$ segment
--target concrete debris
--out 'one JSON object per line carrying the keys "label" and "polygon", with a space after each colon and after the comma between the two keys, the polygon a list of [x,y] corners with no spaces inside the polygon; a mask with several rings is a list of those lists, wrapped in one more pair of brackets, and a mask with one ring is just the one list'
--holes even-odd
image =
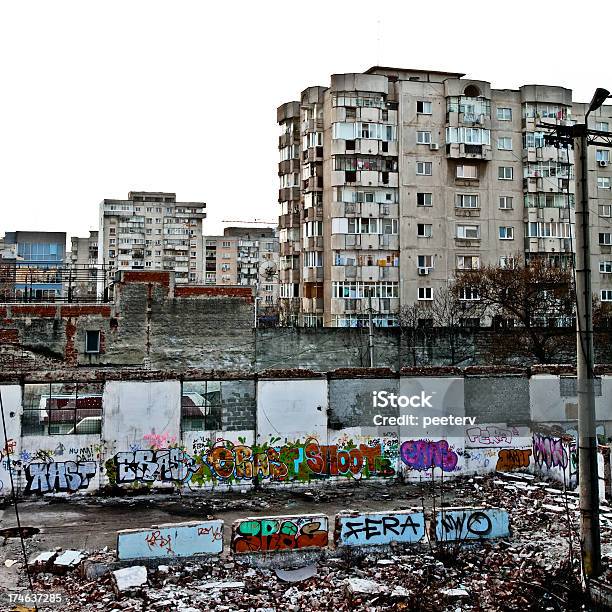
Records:
{"label": "concrete debris", "polygon": [[117,570],[112,572],[115,582],[116,589],[118,593],[125,593],[144,586],[147,582],[147,569],[143,566],[133,566],[126,568]]}
{"label": "concrete debris", "polygon": [[19,561],[12,559],[7,559],[6,561],[5,559],[4,565],[8,568],[9,568],[18,563],[19,563]]}
{"label": "concrete debris", "polygon": [[[30,546],[27,551],[39,569],[34,573],[35,591],[63,592],[62,612],[136,611],[231,612],[235,610],[307,612],[356,610],[371,612],[420,610],[424,612],[452,611],[569,610],[589,609],[580,586],[578,516],[573,510],[565,514],[565,494],[548,483],[497,473],[491,476],[441,482],[380,487],[362,483],[350,490],[339,488],[334,495],[346,497],[344,508],[371,509],[387,494],[393,501],[387,507],[399,511],[424,504],[427,509],[463,505],[506,508],[510,514],[511,536],[496,540],[446,543],[426,542],[387,547],[348,548],[340,551],[332,548],[314,564],[296,569],[273,569],[271,565],[251,566],[225,552],[220,556],[161,560],[164,564],[118,568],[113,549],[90,552],[79,570],[57,577],[49,564],[57,553],[49,551],[39,554]],[[277,501],[270,492],[228,493],[225,502],[218,492],[204,499],[207,507],[224,504],[226,513],[246,515],[244,508],[260,508],[263,501],[270,505],[269,515],[282,514],[291,493],[279,490]],[[602,549],[606,566],[612,566],[612,524],[605,515],[602,521]],[[309,500],[311,510],[321,512],[320,498],[331,493],[323,489],[301,493],[300,498]],[[5,553],[4,559],[19,558],[17,548]],[[602,577],[602,581],[612,585],[612,570]],[[88,572],[88,568],[107,568],[106,573]],[[121,504],[118,516],[125,517],[126,507]],[[154,507],[151,499],[141,501],[149,508]],[[215,518],[225,518],[223,512],[216,512]],[[237,498],[242,505],[233,505]]]}
{"label": "concrete debris", "polygon": [[57,557],[53,562],[53,567],[60,572],[75,568],[86,556],[84,552],[75,550],[67,550],[57,556]]}
{"label": "concrete debris", "polygon": [[290,570],[282,569],[276,569],[275,572],[279,579],[286,582],[300,582],[316,576],[317,572],[316,565],[312,564],[304,567]]}

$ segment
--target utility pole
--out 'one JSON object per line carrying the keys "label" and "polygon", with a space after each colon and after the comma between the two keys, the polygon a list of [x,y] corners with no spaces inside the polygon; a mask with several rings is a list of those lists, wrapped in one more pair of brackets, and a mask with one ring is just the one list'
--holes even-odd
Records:
{"label": "utility pole", "polygon": [[577,162],[576,191],[575,273],[576,305],[578,424],[580,528],[582,572],[586,578],[596,577],[602,573],[599,511],[599,489],[597,463],[597,449],[594,380],[594,360],[592,314],[591,260],[588,181],[588,144],[612,148],[612,134],[587,129],[589,113],[599,108],[610,94],[607,90],[598,87],[586,112],[584,124],[548,126],[539,126],[555,130],[555,135],[545,135],[547,143],[565,147],[573,146]]}
{"label": "utility pole", "polygon": [[372,368],[374,367],[374,341],[373,328],[372,305],[372,298],[371,293],[372,289],[370,286],[368,289],[369,304],[368,311],[368,324],[369,328],[368,335],[369,361],[369,367]]}

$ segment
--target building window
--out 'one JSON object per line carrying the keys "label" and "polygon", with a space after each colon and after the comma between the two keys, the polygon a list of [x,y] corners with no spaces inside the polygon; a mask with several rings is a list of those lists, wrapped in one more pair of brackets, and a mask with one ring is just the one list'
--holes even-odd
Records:
{"label": "building window", "polygon": [[509,137],[500,137],[497,141],[497,146],[498,150],[512,150],[512,139]]}
{"label": "building window", "polygon": [[611,274],[612,272],[612,261],[608,260],[604,261],[600,261],[599,264],[600,273],[605,274]]}
{"label": "building window", "polygon": [[458,194],[456,201],[456,208],[479,208],[479,196],[476,194]]}
{"label": "building window", "polygon": [[418,100],[416,104],[417,106],[417,114],[421,114],[430,115],[432,114],[432,102],[430,101],[426,101]]}
{"label": "building window", "polygon": [[599,233],[599,245],[606,246],[611,246],[612,244],[612,233],[608,232],[603,232],[605,233]]}
{"label": "building window", "polygon": [[511,121],[512,119],[512,109],[508,107],[497,107],[496,114],[498,120],[501,121]]}
{"label": "building window", "polygon": [[609,130],[609,123],[607,122],[596,122],[595,127],[596,130],[601,131],[608,132]]}
{"label": "building window", "polygon": [[476,301],[480,300],[479,295],[477,288],[473,287],[462,287],[459,291],[459,300],[464,301]]}
{"label": "building window", "polygon": [[430,270],[432,270],[434,266],[433,263],[434,259],[432,255],[417,255],[417,267],[420,273],[424,274],[428,274]]}
{"label": "building window", "polygon": [[417,226],[417,237],[431,238],[432,236],[432,224],[426,224],[418,223]]}
{"label": "building window", "polygon": [[217,429],[221,426],[221,381],[186,381],[182,383],[181,404],[181,422],[183,431],[201,431]]}
{"label": "building window", "polygon": [[475,225],[458,225],[456,229],[456,237],[459,239],[464,239],[468,240],[473,239],[479,239],[480,237],[479,226]]}
{"label": "building window", "polygon": [[101,430],[102,404],[103,383],[68,383],[34,384],[24,384],[23,396],[22,435],[92,434],[99,434]]}
{"label": "building window", "polygon": [[514,256],[501,256],[499,259],[499,267],[503,269],[514,269],[516,266],[516,261]]}
{"label": "building window", "polygon": [[419,162],[418,160],[417,165],[416,175],[422,175],[431,176],[432,174],[432,162]]}
{"label": "building window", "polygon": [[513,209],[513,200],[512,196],[500,196],[499,199],[499,208],[505,210],[509,210]]}
{"label": "building window", "polygon": [[431,287],[419,287],[418,290],[418,300],[433,300],[432,289]]}
{"label": "building window", "polygon": [[609,150],[607,149],[597,149],[596,152],[596,161],[600,163],[607,164],[608,164],[610,159],[609,156]]}
{"label": "building window", "polygon": [[100,348],[101,332],[98,330],[86,330],[85,352],[91,354],[95,354],[100,353]]}
{"label": "building window", "polygon": [[597,179],[597,184],[598,188],[603,189],[610,189],[610,178],[608,177],[604,177],[598,176]]}
{"label": "building window", "polygon": [[512,240],[514,237],[513,230],[515,229],[511,226],[502,226],[500,227],[499,228],[499,239],[506,240]]}
{"label": "building window", "polygon": [[417,144],[430,144],[431,142],[431,132],[429,131],[417,131]]}
{"label": "building window", "polygon": [[601,290],[601,301],[612,301],[612,290]]}
{"label": "building window", "polygon": [[612,205],[610,204],[602,204],[604,205],[599,205],[599,216],[608,218],[612,216]]}
{"label": "building window", "polygon": [[432,193],[424,192],[417,192],[417,206],[428,207],[432,207]]}
{"label": "building window", "polygon": [[470,165],[464,164],[462,165],[458,165],[456,169],[456,178],[473,179],[478,179],[478,170],[476,165]]}
{"label": "building window", "polygon": [[457,269],[462,270],[472,270],[480,268],[480,256],[465,255],[461,255],[457,257]]}
{"label": "building window", "polygon": [[498,179],[501,180],[512,180],[513,178],[513,168],[511,167],[506,167],[500,166],[498,169]]}

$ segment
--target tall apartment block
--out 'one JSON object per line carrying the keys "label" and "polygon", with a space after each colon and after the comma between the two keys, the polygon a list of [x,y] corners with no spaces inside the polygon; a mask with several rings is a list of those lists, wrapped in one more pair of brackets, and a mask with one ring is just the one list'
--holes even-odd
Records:
{"label": "tall apartment block", "polygon": [[68,278],[75,299],[92,299],[96,297],[99,274],[103,274],[98,262],[98,231],[90,231],[88,237],[71,237],[71,248],[69,260],[70,264],[70,272]]}
{"label": "tall apartment block", "polygon": [[[511,266],[516,258],[545,257],[551,265],[569,266],[573,256],[575,182],[573,152],[546,145],[543,126],[583,121],[588,104],[574,103],[570,89],[557,86],[525,85],[516,90],[495,90],[489,82],[465,78],[464,74],[377,67],[360,74],[332,74],[330,87],[314,86],[304,90],[299,101],[287,102],[278,108],[280,164],[280,305],[284,322],[310,326],[357,326],[365,323],[371,308],[377,326],[395,326],[400,305],[432,300],[437,288],[446,287],[458,270],[477,268],[486,264]],[[588,160],[593,254],[593,290],[604,301],[612,301],[612,214],[610,150],[590,147]],[[612,106],[605,106],[590,115],[590,126],[606,132],[612,123]],[[478,299],[467,290],[460,299]]]}
{"label": "tall apartment block", "polygon": [[276,306],[278,298],[278,286],[279,246],[277,230],[267,227],[226,227],[223,236],[204,236],[205,270],[205,284],[216,285],[247,285],[256,287],[257,297],[261,299],[260,308],[271,308]]}
{"label": "tall apartment block", "polygon": [[98,262],[111,270],[140,270],[145,269],[174,271],[176,284],[203,283],[202,223],[206,215],[204,202],[177,202],[175,193],[151,192],[129,192],[127,200],[106,199],[101,202],[98,242]]}

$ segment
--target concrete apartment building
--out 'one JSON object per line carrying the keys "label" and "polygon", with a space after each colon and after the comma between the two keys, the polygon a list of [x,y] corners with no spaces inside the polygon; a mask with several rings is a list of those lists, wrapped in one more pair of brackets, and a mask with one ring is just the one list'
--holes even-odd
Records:
{"label": "concrete apartment building", "polygon": [[15,231],[6,233],[4,238],[0,240],[1,249],[6,255],[7,259],[14,259],[14,271],[9,273],[14,281],[10,298],[19,301],[52,301],[65,298],[63,280],[66,261],[66,232]]}
{"label": "concrete apartment building", "polygon": [[175,193],[129,191],[127,199],[105,199],[101,202],[98,241],[98,262],[110,270],[159,270],[174,271],[176,284],[203,284],[202,222],[206,215],[204,202],[177,202]]}
{"label": "concrete apartment building", "polygon": [[70,278],[73,294],[76,299],[92,299],[96,297],[98,282],[98,276],[104,273],[98,262],[98,231],[91,230],[88,237],[71,237],[70,266],[71,273]]}
{"label": "concrete apartment building", "polygon": [[269,227],[226,227],[223,236],[204,236],[205,270],[205,285],[241,285],[254,286],[262,308],[272,308],[276,306],[278,298],[279,245],[277,231]]}
{"label": "concrete apartment building", "polygon": [[[573,152],[546,146],[541,125],[583,121],[587,105],[572,101],[572,90],[557,86],[525,85],[516,90],[493,90],[489,82],[470,79],[458,73],[374,67],[361,74],[332,74],[330,87],[308,87],[299,98],[278,107],[280,166],[280,304],[283,321],[308,326],[357,326],[365,323],[371,307],[377,326],[395,326],[400,305],[431,300],[437,288],[446,286],[458,270],[480,267],[485,264],[512,265],[513,258],[544,256],[554,265],[565,266],[572,262],[575,187]],[[604,301],[612,301],[611,167],[609,150],[589,147],[589,185],[592,227],[594,293]],[[612,106],[605,106],[590,115],[590,126],[606,132],[612,124]],[[465,300],[477,298],[466,291]]]}

